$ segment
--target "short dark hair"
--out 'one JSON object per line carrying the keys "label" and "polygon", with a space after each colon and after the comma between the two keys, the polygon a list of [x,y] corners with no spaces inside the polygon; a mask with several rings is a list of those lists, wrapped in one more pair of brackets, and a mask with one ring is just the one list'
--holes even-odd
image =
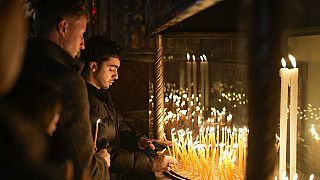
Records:
{"label": "short dark hair", "polygon": [[37,3],[36,7],[35,26],[35,30],[37,35],[47,35],[61,20],[66,19],[70,20],[71,19],[77,20],[78,19],[82,16],[88,14],[87,9],[84,2],[81,0],[41,0]]}
{"label": "short dark hair", "polygon": [[106,61],[109,57],[119,58],[120,62],[123,58],[123,49],[119,46],[113,41],[105,37],[101,36],[96,36],[86,41],[86,47],[81,53],[81,60],[85,62],[84,72],[85,71],[86,73],[89,69],[89,64],[90,62],[94,62],[101,63],[102,61]]}

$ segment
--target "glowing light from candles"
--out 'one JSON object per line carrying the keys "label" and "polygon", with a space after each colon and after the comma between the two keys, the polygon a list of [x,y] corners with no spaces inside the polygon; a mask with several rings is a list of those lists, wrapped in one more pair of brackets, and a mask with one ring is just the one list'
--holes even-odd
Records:
{"label": "glowing light from candles", "polygon": [[311,123],[311,130],[310,128],[311,134],[315,140],[319,141],[320,139],[319,135],[316,130],[313,123],[312,125]]}
{"label": "glowing light from candles", "polygon": [[314,178],[314,174],[311,174],[309,178],[309,180],[313,180]]}
{"label": "glowing light from candles", "polygon": [[279,163],[279,176],[281,173],[281,178],[282,180],[285,176],[286,172],[286,154],[287,128],[287,119],[288,95],[288,89],[290,78],[290,73],[288,69],[286,67],[286,63],[284,59],[282,57],[281,61],[283,68],[279,69],[279,73],[281,80],[281,86],[280,105],[280,144]]}
{"label": "glowing light from candles", "polygon": [[290,71],[290,177],[293,177],[294,173],[296,173],[297,145],[297,114],[298,94],[298,76],[299,70],[296,66],[296,62],[295,58],[291,55],[289,54],[288,56],[290,60],[293,67]]}
{"label": "glowing light from candles", "polygon": [[207,61],[207,58],[205,54],[203,54],[204,61]]}
{"label": "glowing light from candles", "polygon": [[[217,161],[211,164],[205,161],[199,157],[205,157],[206,160],[214,154],[219,155],[214,159],[218,160],[221,158],[222,171],[218,172],[217,176],[225,174],[222,178],[228,175],[229,162],[238,167],[240,171],[245,168],[244,156],[248,155],[244,147],[247,146],[247,138],[242,134],[242,143],[240,140],[240,131],[230,131],[229,122],[227,127],[224,123],[218,123],[223,119],[225,123],[232,119],[232,115],[229,108],[235,104],[230,104],[233,100],[238,105],[249,101],[245,99],[246,94],[242,92],[240,93],[232,90],[230,85],[231,91],[225,91],[221,94],[222,100],[227,100],[230,105],[228,105],[221,110],[217,110],[213,107],[209,108],[211,110],[210,114],[205,114],[206,112],[198,101],[203,97],[203,93],[192,94],[192,98],[187,95],[187,90],[182,93],[174,89],[174,85],[170,84],[165,84],[169,87],[167,89],[166,87],[165,102],[169,104],[165,104],[165,120],[169,126],[171,122],[175,122],[180,120],[181,123],[177,124],[176,129],[189,127],[192,130],[186,130],[185,136],[183,133],[173,134],[181,137],[181,140],[176,138],[171,139],[176,145],[170,153],[173,156],[178,158],[182,156],[192,156],[189,158],[194,159],[199,158],[200,164],[196,169],[200,170],[201,166],[202,176],[200,177],[212,177],[214,173],[212,166],[216,166]],[[320,108],[315,108],[309,103],[307,110],[297,107],[297,114],[302,118],[316,119],[320,117],[318,111],[320,112]],[[204,136],[198,136],[201,140],[192,141],[192,131],[198,132],[198,124],[205,129],[201,130]],[[310,130],[315,139],[319,138],[313,124]],[[293,67],[296,67],[296,62],[291,60],[295,57],[289,55],[289,58]],[[187,53],[187,59],[190,60],[190,58],[195,59],[195,56]],[[192,152],[193,147],[198,144],[200,144],[197,149],[197,152]],[[287,67],[287,65],[283,57],[281,61],[283,67]],[[199,57],[201,61],[205,61],[206,57],[207,56],[203,55]],[[189,99],[190,101],[194,101],[192,109],[188,104]],[[190,159],[183,157],[184,158],[183,162],[188,164]],[[211,176],[204,171],[212,169]],[[197,162],[191,160],[190,163],[194,166]],[[193,122],[191,126],[185,123],[187,122]],[[286,108],[286,114],[291,111]],[[152,105],[152,98],[148,100]],[[232,154],[236,152],[237,150],[238,156]],[[239,165],[242,160],[242,169]],[[220,149],[222,154],[219,159]],[[240,162],[240,151],[242,159]],[[289,178],[285,175],[283,179]],[[293,178],[290,174],[290,179]],[[280,138],[276,135],[278,140]],[[223,142],[221,141],[223,136]],[[193,62],[191,59],[190,63]]]}
{"label": "glowing light from candles", "polygon": [[296,68],[296,61],[295,57],[290,54],[288,56],[291,63],[294,68]]}
{"label": "glowing light from candles", "polygon": [[286,68],[286,62],[284,58],[281,59],[282,67],[285,68]]}
{"label": "glowing light from candles", "polygon": [[[290,53],[288,56],[294,68],[290,69],[286,68],[286,63],[283,57],[281,61],[283,68],[281,68],[279,72],[281,79],[281,85],[280,108],[280,142],[279,173],[284,171],[285,173],[286,167],[286,152],[287,146],[286,148],[287,134],[287,118],[288,120],[287,111],[288,107],[290,108],[290,155],[290,178],[292,179],[296,170],[297,134],[297,113],[298,107],[297,109],[298,93],[298,73],[300,71],[296,67],[296,62],[294,57]],[[288,106],[288,96],[290,97],[290,106]],[[290,87],[290,95],[288,92],[288,87]]]}

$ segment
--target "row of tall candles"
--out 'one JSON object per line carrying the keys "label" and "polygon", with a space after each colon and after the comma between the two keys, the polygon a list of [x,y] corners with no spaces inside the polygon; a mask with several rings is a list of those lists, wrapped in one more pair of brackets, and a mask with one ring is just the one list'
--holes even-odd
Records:
{"label": "row of tall candles", "polygon": [[[279,73],[281,80],[281,85],[280,108],[280,143],[279,166],[279,176],[286,177],[286,163],[287,141],[287,134],[288,114],[287,110],[289,109],[290,116],[290,176],[290,180],[294,180],[296,172],[296,168],[297,140],[297,121],[298,89],[298,68],[296,68],[296,61],[294,57],[289,54],[288,57],[292,64],[293,68],[286,68],[286,62],[284,58],[281,59],[281,61],[283,68],[280,69]],[[290,100],[288,105],[288,96]],[[290,91],[287,90],[290,89]]]}
{"label": "row of tall candles", "polygon": [[244,179],[245,174],[247,150],[247,138],[249,130],[245,127],[240,129],[217,125],[215,126],[202,126],[194,141],[193,131],[185,130],[181,129],[176,131],[175,129],[171,129],[171,138],[174,143],[172,147],[168,149],[170,155],[181,160],[181,164],[180,169],[173,169],[179,172],[189,170],[188,174],[182,174],[193,179],[196,177],[199,179]]}
{"label": "row of tall candles", "polygon": [[[184,64],[180,65],[179,78],[179,84],[180,90],[185,89],[185,73],[187,76],[187,85],[188,97],[190,97],[193,95],[197,98],[199,93],[203,96],[199,96],[201,105],[205,107],[207,109],[209,105],[209,90],[210,92],[209,83],[209,64],[206,55],[204,54],[199,57],[200,58],[197,62],[196,56],[194,55],[191,56],[188,52],[186,55],[187,60],[186,63],[186,69]],[[198,86],[199,86],[198,82],[200,82],[200,91],[198,94]],[[200,79],[199,79],[198,75],[200,69]],[[193,104],[197,104],[194,98]],[[197,65],[200,63],[200,66]],[[191,100],[188,102],[191,103]]]}
{"label": "row of tall candles", "polygon": [[[288,57],[293,67],[294,68],[286,68],[286,62],[284,58],[281,59],[281,61],[283,68],[280,69],[279,73],[281,80],[281,85],[280,108],[280,143],[279,166],[279,176],[281,180],[288,179],[286,169],[286,163],[287,141],[287,135],[288,113],[289,109],[290,127],[290,170],[290,180],[295,180],[299,178],[296,171],[297,149],[297,114],[299,114],[298,110],[301,110],[298,106],[298,92],[299,88],[298,77],[299,70],[296,66],[296,58],[289,53]],[[311,126],[311,134],[315,140],[319,140],[319,137],[315,129],[313,123]],[[303,110],[299,113],[302,115],[299,119],[306,118],[307,120],[306,114],[303,114]],[[308,179],[311,180],[315,177],[312,173]],[[312,109],[310,103],[308,106],[308,112]],[[314,113],[311,113],[311,118],[313,118]],[[316,152],[315,148],[313,148],[312,152]],[[290,99],[288,102],[288,97]],[[318,117],[315,118],[318,119]],[[277,179],[277,177],[274,178]]]}

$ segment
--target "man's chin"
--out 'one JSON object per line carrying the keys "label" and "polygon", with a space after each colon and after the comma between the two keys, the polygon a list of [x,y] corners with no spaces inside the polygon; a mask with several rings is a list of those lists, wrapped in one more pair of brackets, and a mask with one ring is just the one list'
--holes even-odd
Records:
{"label": "man's chin", "polygon": [[108,85],[110,86],[106,86],[101,89],[105,89],[105,90],[110,88],[112,86]]}

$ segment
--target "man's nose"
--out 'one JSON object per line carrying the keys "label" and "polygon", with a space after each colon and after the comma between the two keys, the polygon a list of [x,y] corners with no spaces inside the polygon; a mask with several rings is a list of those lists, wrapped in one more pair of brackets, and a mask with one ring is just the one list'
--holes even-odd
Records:
{"label": "man's nose", "polygon": [[114,74],[114,79],[116,79],[117,81],[118,77],[118,72],[117,70]]}
{"label": "man's nose", "polygon": [[80,46],[80,49],[83,50],[85,49],[85,45],[84,38],[82,38]]}

